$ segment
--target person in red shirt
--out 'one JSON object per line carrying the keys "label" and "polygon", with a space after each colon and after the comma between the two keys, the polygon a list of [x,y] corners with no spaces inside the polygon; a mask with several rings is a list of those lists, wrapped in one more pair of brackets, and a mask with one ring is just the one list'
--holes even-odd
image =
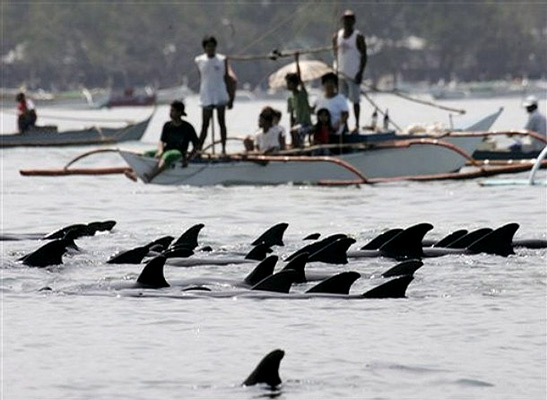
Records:
{"label": "person in red shirt", "polygon": [[19,133],[23,133],[36,124],[37,116],[34,104],[31,99],[27,99],[24,93],[18,93],[16,97],[17,106],[18,124]]}

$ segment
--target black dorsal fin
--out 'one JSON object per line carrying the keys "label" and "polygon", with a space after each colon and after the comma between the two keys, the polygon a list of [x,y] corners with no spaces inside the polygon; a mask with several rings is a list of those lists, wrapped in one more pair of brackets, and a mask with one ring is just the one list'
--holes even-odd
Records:
{"label": "black dorsal fin", "polygon": [[315,240],[319,239],[320,235],[320,233],[312,233],[303,238],[303,240]]}
{"label": "black dorsal fin", "polygon": [[361,247],[361,250],[376,250],[380,248],[384,244],[403,231],[403,229],[399,228],[395,228],[387,231],[377,236],[366,244],[365,246]]}
{"label": "black dorsal fin", "polygon": [[175,241],[174,245],[179,245],[184,244],[193,249],[198,246],[198,236],[201,230],[205,225],[201,223],[195,225],[188,229]]}
{"label": "black dorsal fin", "polygon": [[327,245],[339,239],[347,237],[347,235],[343,234],[334,234],[323,239],[305,246],[295,252],[286,258],[285,261],[291,261],[295,257],[303,253],[313,254],[315,253]]}
{"label": "black dorsal fin", "polygon": [[263,243],[270,247],[275,245],[284,246],[283,240],[283,236],[289,224],[285,223],[280,223],[271,227],[267,230],[255,240],[252,244],[254,246]]}
{"label": "black dorsal fin", "polygon": [[404,298],[406,295],[406,291],[410,282],[414,279],[412,275],[406,275],[393,279],[379,286],[368,291],[361,296],[364,298]]}
{"label": "black dorsal fin", "polygon": [[138,278],[137,282],[141,287],[148,288],[158,288],[169,287],[169,285],[166,281],[164,275],[164,267],[166,259],[164,256],[160,255],[155,257],[146,264]]}
{"label": "black dorsal fin", "polygon": [[464,236],[450,243],[445,247],[450,248],[454,248],[461,249],[466,248],[479,239],[485,236],[494,230],[490,228],[481,228],[470,232]]}
{"label": "black dorsal fin", "polygon": [[253,286],[260,282],[267,277],[273,274],[274,269],[278,259],[277,255],[273,255],[268,257],[262,261],[248,274],[244,280],[246,284]]}
{"label": "black dorsal fin", "polygon": [[47,243],[36,250],[35,251],[24,256],[19,259],[23,264],[34,267],[46,267],[52,265],[62,264],[62,257],[66,250],[68,243],[67,239],[58,239]]}
{"label": "black dorsal fin", "polygon": [[361,276],[358,272],[348,271],[347,272],[343,272],[326,279],[322,281],[307,291],[306,293],[318,293],[341,294],[349,294],[350,289],[353,283]]}
{"label": "black dorsal fin", "polygon": [[514,236],[520,225],[516,223],[509,223],[497,229],[476,241],[466,248],[473,253],[483,253],[506,256],[514,254],[512,242]]}
{"label": "black dorsal fin", "polygon": [[106,262],[112,264],[140,264],[145,256],[149,253],[149,249],[148,245],[144,246],[141,246],[125,251],[119,253],[115,255]]}
{"label": "black dorsal fin", "polygon": [[279,371],[280,363],[284,356],[284,350],[276,349],[265,356],[254,370],[243,383],[244,386],[251,386],[262,383],[268,385],[273,388],[281,384],[281,380],[279,376]]}
{"label": "black dorsal fin", "polygon": [[468,231],[464,229],[460,229],[462,230],[457,230],[449,234],[434,244],[433,247],[447,247],[452,243],[468,234]]}
{"label": "black dorsal fin", "polygon": [[400,263],[396,265],[382,274],[384,278],[404,275],[411,275],[417,270],[423,266],[423,262],[419,260],[415,259],[410,259],[412,260],[407,260]]}
{"label": "black dorsal fin", "polygon": [[171,243],[173,242],[174,238],[175,237],[169,236],[164,236],[162,237],[157,239],[151,242],[147,245],[150,249],[151,248],[158,245],[162,247],[162,251],[168,248]]}
{"label": "black dorsal fin", "polygon": [[309,257],[309,253],[302,253],[297,256],[290,261],[282,270],[292,270],[297,272],[295,283],[303,283],[307,281],[305,273],[305,267]]}
{"label": "black dorsal fin", "polygon": [[404,230],[380,247],[380,251],[383,256],[395,258],[420,258],[423,256],[422,241],[426,233],[433,228],[433,225],[426,223],[420,223]]}
{"label": "black dorsal fin", "polygon": [[264,243],[259,243],[261,244],[256,245],[253,249],[246,254],[245,259],[260,261],[265,259],[266,258],[268,254],[272,252],[272,250],[268,245]]}
{"label": "black dorsal fin", "polygon": [[62,228],[58,230],[48,234],[43,237],[42,239],[47,240],[58,239],[62,239],[69,230],[74,230],[80,232],[80,236],[86,236],[89,232],[89,228],[84,224],[74,224]]}
{"label": "black dorsal fin", "polygon": [[320,261],[321,262],[333,264],[347,264],[347,252],[350,246],[355,243],[355,239],[346,237],[346,238],[339,239],[329,244],[310,256],[308,262]]}
{"label": "black dorsal fin", "polygon": [[251,288],[251,290],[257,290],[274,292],[283,293],[288,293],[292,284],[295,282],[297,276],[297,272],[290,270],[285,270],[269,276]]}

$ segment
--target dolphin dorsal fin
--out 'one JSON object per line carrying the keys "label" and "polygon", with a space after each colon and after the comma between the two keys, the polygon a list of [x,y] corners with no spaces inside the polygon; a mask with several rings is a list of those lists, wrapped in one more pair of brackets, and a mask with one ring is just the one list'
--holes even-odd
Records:
{"label": "dolphin dorsal fin", "polygon": [[514,252],[512,243],[514,235],[520,226],[516,223],[509,223],[497,229],[476,241],[466,248],[473,253],[483,253],[499,255],[504,257],[515,253]]}
{"label": "dolphin dorsal fin", "polygon": [[386,298],[404,298],[406,295],[406,291],[410,282],[414,279],[412,275],[403,275],[403,276],[393,279],[362,294],[361,297],[366,298],[375,298],[379,299]]}
{"label": "dolphin dorsal fin", "polygon": [[411,275],[417,270],[423,266],[423,262],[419,260],[415,259],[410,259],[412,260],[407,260],[402,262],[396,265],[382,274],[382,277],[392,277],[404,275]]}
{"label": "dolphin dorsal fin", "polygon": [[169,285],[166,281],[164,275],[164,267],[166,259],[164,256],[160,255],[155,257],[146,264],[141,273],[137,279],[137,283],[141,285],[146,288],[158,288],[169,287]]}
{"label": "dolphin dorsal fin", "polygon": [[268,385],[272,388],[278,386],[282,382],[279,376],[279,371],[280,363],[284,356],[284,350],[276,349],[265,356],[249,376],[243,383],[244,386],[251,386],[262,383]]}
{"label": "dolphin dorsal fin", "polygon": [[100,231],[111,231],[116,224],[116,221],[112,220],[109,220],[105,221],[94,221],[87,224],[88,229],[91,231],[93,235],[97,232]]}
{"label": "dolphin dorsal fin", "polygon": [[285,259],[286,262],[290,261],[297,256],[305,252],[311,254],[315,253],[327,245],[339,239],[347,237],[347,235],[343,234],[334,234],[323,239],[310,244],[303,247],[292,254]]}
{"label": "dolphin dorsal fin", "polygon": [[66,252],[66,248],[69,243],[66,239],[57,239],[47,243],[31,253],[24,256],[19,259],[24,265],[35,267],[46,267],[52,265],[62,264],[62,255]]}
{"label": "dolphin dorsal fin", "polygon": [[318,293],[341,294],[349,294],[350,289],[353,283],[361,276],[358,272],[348,271],[347,272],[343,272],[326,279],[309,289],[306,293]]}
{"label": "dolphin dorsal fin", "polygon": [[260,261],[265,259],[267,255],[268,254],[272,252],[272,250],[268,245],[264,243],[261,243],[257,245],[246,254],[245,259],[252,260]]}
{"label": "dolphin dorsal fin", "polygon": [[398,258],[420,258],[423,256],[422,241],[426,233],[433,228],[433,225],[426,223],[420,223],[404,230],[380,247],[381,254],[387,257]]}
{"label": "dolphin dorsal fin", "polygon": [[310,256],[308,262],[318,261],[333,264],[348,264],[347,256],[347,252],[350,246],[355,243],[355,239],[346,237],[346,238],[339,239],[329,244]]}
{"label": "dolphin dorsal fin", "polygon": [[86,236],[89,231],[89,228],[84,224],[74,224],[62,228],[55,231],[46,235],[42,238],[43,240],[62,239],[68,231],[72,230],[80,232],[79,236]]}
{"label": "dolphin dorsal fin", "polygon": [[125,251],[119,253],[110,258],[106,263],[113,264],[140,264],[145,256],[148,254],[149,250],[148,244],[144,246],[141,246]]}
{"label": "dolphin dorsal fin", "polygon": [[254,241],[253,241],[251,245],[255,246],[259,244],[263,243],[270,247],[275,245],[284,246],[283,240],[283,236],[289,224],[285,223],[280,223],[271,227],[267,230]]}
{"label": "dolphin dorsal fin", "polygon": [[168,248],[171,243],[173,242],[174,238],[175,237],[169,236],[164,236],[153,241],[146,245],[150,248],[157,245],[161,246],[162,250],[162,251]]}
{"label": "dolphin dorsal fin", "polygon": [[260,282],[267,277],[273,274],[274,269],[278,259],[277,255],[273,255],[268,257],[262,261],[248,274],[244,280],[246,284],[253,286]]}
{"label": "dolphin dorsal fin", "polygon": [[454,248],[461,249],[466,248],[479,239],[485,236],[494,230],[490,228],[481,228],[474,231],[470,232],[462,237],[450,243],[445,247],[450,248]]}
{"label": "dolphin dorsal fin", "polygon": [[297,276],[297,271],[287,270],[286,271],[282,271],[267,277],[257,284],[250,289],[253,290],[257,290],[273,292],[282,293],[289,293],[290,288],[295,281]]}
{"label": "dolphin dorsal fin", "polygon": [[433,247],[448,247],[448,245],[463,237],[468,234],[468,231],[464,229],[460,229],[462,230],[457,230],[449,234],[434,244]]}
{"label": "dolphin dorsal fin", "polygon": [[306,251],[305,253],[300,254],[291,260],[283,269],[283,271],[288,270],[296,271],[297,275],[295,283],[303,283],[307,281],[305,273],[305,267],[309,257],[309,255]]}
{"label": "dolphin dorsal fin", "polygon": [[193,249],[198,246],[198,236],[201,230],[205,225],[201,223],[195,225],[188,229],[175,241],[174,246],[183,244]]}
{"label": "dolphin dorsal fin", "polygon": [[403,229],[399,228],[395,228],[387,231],[377,236],[360,249],[361,250],[376,250],[380,248],[384,244],[403,231]]}
{"label": "dolphin dorsal fin", "polygon": [[303,238],[303,240],[317,240],[322,235],[319,233],[312,233]]}

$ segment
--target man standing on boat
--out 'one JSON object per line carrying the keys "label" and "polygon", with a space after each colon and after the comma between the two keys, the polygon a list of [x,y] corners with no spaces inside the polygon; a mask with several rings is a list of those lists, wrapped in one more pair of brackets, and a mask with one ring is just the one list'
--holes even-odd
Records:
{"label": "man standing on boat", "polygon": [[354,132],[359,131],[360,107],[360,87],[367,61],[367,52],[365,39],[359,30],[354,28],[356,20],[354,12],[350,10],[346,10],[342,17],[343,28],[334,34],[333,39],[333,45],[335,61],[335,69],[338,73],[339,77],[339,92],[348,98],[353,104],[355,119],[355,127]]}
{"label": "man standing on boat", "polygon": [[200,76],[200,105],[202,108],[202,126],[199,141],[199,150],[201,150],[205,141],[209,124],[213,117],[213,112],[216,108],[218,121],[220,128],[222,150],[222,154],[226,154],[226,145],[227,131],[225,121],[225,108],[232,109],[235,92],[234,78],[230,74],[230,70],[226,56],[216,53],[217,41],[215,37],[211,36],[206,36],[201,43],[205,53],[195,58],[195,62],[198,68]]}
{"label": "man standing on boat", "polygon": [[[529,118],[527,123],[525,129],[533,131],[547,138],[547,124],[546,117],[539,112],[538,107],[538,99],[534,96],[530,96],[525,99],[523,105],[529,114]],[[541,151],[545,146],[546,144],[532,138],[532,151]]]}

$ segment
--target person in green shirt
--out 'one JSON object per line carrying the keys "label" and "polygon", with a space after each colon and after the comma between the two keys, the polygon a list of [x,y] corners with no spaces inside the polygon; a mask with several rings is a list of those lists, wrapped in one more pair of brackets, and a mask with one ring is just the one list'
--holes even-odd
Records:
{"label": "person in green shirt", "polygon": [[287,88],[291,93],[290,97],[288,99],[288,112],[290,116],[290,120],[292,144],[293,147],[303,147],[306,133],[310,131],[312,125],[311,122],[311,111],[308,100],[308,94],[301,78],[299,63],[299,56],[297,52],[295,56],[297,71],[296,73],[288,73],[285,77]]}

